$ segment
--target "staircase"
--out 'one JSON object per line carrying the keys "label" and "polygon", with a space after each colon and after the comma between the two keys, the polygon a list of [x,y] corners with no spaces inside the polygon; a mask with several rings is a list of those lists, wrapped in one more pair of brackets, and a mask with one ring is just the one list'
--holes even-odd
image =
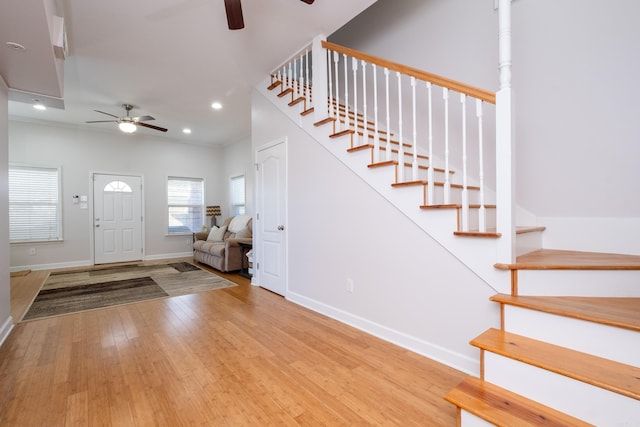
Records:
{"label": "staircase", "polygon": [[464,426],[495,425],[507,426],[572,425],[625,426],[640,425],[640,257],[541,249],[541,236],[545,227],[516,227],[516,263],[495,263],[496,243],[502,236],[496,229],[496,204],[485,203],[480,193],[489,191],[478,185],[455,181],[459,173],[411,143],[407,143],[400,133],[369,119],[370,115],[346,104],[338,97],[329,95],[331,113],[320,118],[312,101],[312,86],[286,74],[274,73],[264,85],[263,94],[356,173],[492,286],[498,293],[490,300],[500,305],[501,329],[489,329],[470,342],[480,353],[480,376],[467,378],[445,397],[458,408],[458,424]]}

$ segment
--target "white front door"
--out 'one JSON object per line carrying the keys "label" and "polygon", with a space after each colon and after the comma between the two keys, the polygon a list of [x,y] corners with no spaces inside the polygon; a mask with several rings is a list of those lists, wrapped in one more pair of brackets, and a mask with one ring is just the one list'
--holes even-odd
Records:
{"label": "white front door", "polygon": [[256,218],[258,234],[256,241],[257,249],[255,256],[258,263],[254,269],[257,274],[258,280],[257,284],[283,296],[286,291],[286,196],[286,140],[281,140],[257,150],[257,213]]}
{"label": "white front door", "polygon": [[98,264],[142,260],[142,192],[141,177],[103,174],[94,174],[94,188],[93,192],[94,208],[94,263]]}

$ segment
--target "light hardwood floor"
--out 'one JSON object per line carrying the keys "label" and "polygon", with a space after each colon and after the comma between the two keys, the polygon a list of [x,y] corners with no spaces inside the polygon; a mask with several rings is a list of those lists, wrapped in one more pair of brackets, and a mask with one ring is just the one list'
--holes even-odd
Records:
{"label": "light hardwood floor", "polygon": [[[236,275],[222,275],[240,286],[196,294],[150,301],[18,324],[0,349],[0,426],[251,426],[282,425],[337,426],[384,425],[455,426],[455,408],[443,399],[445,394],[466,376],[462,373],[296,305],[273,293],[250,285],[248,280]],[[13,288],[37,288],[32,282],[41,280],[41,272],[33,272],[24,278],[12,278]],[[16,289],[18,298],[26,298]]]}

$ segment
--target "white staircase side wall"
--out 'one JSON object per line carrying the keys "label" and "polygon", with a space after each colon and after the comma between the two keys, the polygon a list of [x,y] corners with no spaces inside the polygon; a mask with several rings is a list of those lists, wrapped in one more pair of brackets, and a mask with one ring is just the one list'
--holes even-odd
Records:
{"label": "white staircase side wall", "polygon": [[[496,239],[475,239],[456,237],[453,233],[456,229],[455,211],[425,212],[419,208],[421,198],[406,198],[406,193],[390,186],[393,181],[378,179],[368,166],[368,161],[363,162],[362,157],[347,152],[349,137],[344,135],[342,142],[329,138],[331,131],[331,124],[315,127],[312,115],[304,117],[300,115],[300,108],[292,108],[287,105],[289,101],[289,97],[277,98],[276,93],[267,89],[271,80],[267,78],[255,88],[308,134],[320,143],[338,159],[360,177],[377,192],[394,205],[416,224],[469,268],[497,292],[509,293],[510,287],[510,275],[507,271],[497,270],[493,266],[496,261]],[[445,215],[453,218],[453,227],[448,226],[451,220],[443,219]]]}
{"label": "white staircase side wall", "polygon": [[504,388],[579,419],[601,427],[632,426],[640,420],[640,401],[588,384],[524,363],[489,352],[485,351],[484,362],[484,380]]}
{"label": "white staircase side wall", "polygon": [[518,256],[529,253],[542,248],[542,232],[538,231],[533,232],[529,232],[520,234],[516,234],[516,256]]}
{"label": "white staircase side wall", "polygon": [[485,427],[489,426],[490,427],[495,425],[465,410],[461,410],[460,419],[461,420],[460,425],[462,427]]}
{"label": "white staircase side wall", "polygon": [[640,341],[640,333],[626,329],[548,313],[505,304],[504,308],[505,326],[506,331],[567,348],[630,365],[640,367],[640,353],[638,345]]}
{"label": "white staircase side wall", "polygon": [[640,271],[636,270],[518,270],[518,295],[574,296],[628,297],[640,297]]}

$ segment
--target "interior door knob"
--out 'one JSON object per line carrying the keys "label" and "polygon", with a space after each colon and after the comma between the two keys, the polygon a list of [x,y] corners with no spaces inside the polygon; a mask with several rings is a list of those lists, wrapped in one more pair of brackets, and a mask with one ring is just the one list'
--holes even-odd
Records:
{"label": "interior door knob", "polygon": [[285,227],[283,226],[285,225],[281,225],[276,228],[280,231],[283,231]]}

